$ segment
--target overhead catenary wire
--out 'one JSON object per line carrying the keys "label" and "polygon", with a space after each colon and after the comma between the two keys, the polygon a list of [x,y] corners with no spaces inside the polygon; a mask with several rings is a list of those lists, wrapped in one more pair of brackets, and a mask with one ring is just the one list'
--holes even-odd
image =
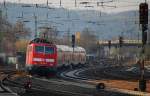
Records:
{"label": "overhead catenary wire", "polygon": [[[45,5],[42,5],[38,2],[34,2],[37,3],[37,4],[28,5],[28,7],[36,7],[36,9],[41,8],[51,8],[52,4],[55,9],[55,6],[66,8],[68,8],[64,6],[68,6],[72,4],[73,5],[77,5],[75,6],[71,6],[74,7],[79,8],[83,8],[87,10],[94,10],[96,7],[100,12],[100,19],[102,15],[103,17],[103,10],[104,10],[108,11],[106,10],[109,8],[113,10],[120,8],[133,7],[138,7],[138,5],[140,1],[138,0],[134,2],[135,1],[121,0],[72,0],[72,2],[69,2],[69,0],[54,0],[59,2],[53,2],[53,0],[45,0],[45,3],[42,3]],[[96,23],[93,19],[92,21],[90,17],[90,20],[86,21],[89,23],[95,24],[101,25],[101,23],[99,24],[99,22]],[[50,21],[48,20],[49,15],[49,13],[48,15],[49,11],[48,9],[46,16],[47,21]],[[71,20],[69,21],[74,23],[79,21],[80,20],[76,21],[78,20]],[[109,20],[102,20],[106,23],[108,23]],[[125,5],[118,5],[122,3],[125,3]],[[58,18],[58,15],[61,15],[58,13],[56,14]],[[20,4],[21,2],[22,1],[24,0],[19,0]],[[99,6],[97,6],[97,4],[99,1]],[[6,2],[4,5],[7,7],[7,6]],[[39,20],[39,15],[38,18],[37,23]],[[27,7],[27,5],[25,6],[23,7]],[[58,20],[56,21],[59,21],[59,17]],[[70,10],[72,9],[70,8],[69,8]],[[60,16],[59,16],[60,18],[62,17]],[[8,0],[3,0],[6,1]],[[66,3],[63,2],[68,2]],[[31,18],[34,19],[36,18]],[[38,15],[37,13],[36,15]],[[35,17],[34,15],[33,17]],[[122,18],[121,16],[120,18]],[[69,19],[68,17],[67,19]],[[70,31],[72,31],[71,29]],[[148,3],[148,0],[147,1]],[[60,20],[61,22],[61,19]],[[91,22],[88,22],[89,21]]]}

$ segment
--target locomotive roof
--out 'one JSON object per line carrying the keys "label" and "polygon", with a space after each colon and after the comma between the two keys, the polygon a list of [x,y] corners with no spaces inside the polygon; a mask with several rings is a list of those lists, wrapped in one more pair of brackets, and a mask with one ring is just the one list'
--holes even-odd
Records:
{"label": "locomotive roof", "polygon": [[[69,46],[65,45],[57,45],[55,46],[59,49],[57,50],[65,51],[69,51],[73,52],[73,48]],[[74,48],[74,51],[79,51],[82,52],[80,51],[85,52],[85,49],[82,47],[78,47],[78,46]]]}
{"label": "locomotive roof", "polygon": [[29,44],[36,43],[43,43],[48,44],[52,44],[52,43],[45,39],[41,38],[36,38],[32,40],[32,42],[31,40]]}

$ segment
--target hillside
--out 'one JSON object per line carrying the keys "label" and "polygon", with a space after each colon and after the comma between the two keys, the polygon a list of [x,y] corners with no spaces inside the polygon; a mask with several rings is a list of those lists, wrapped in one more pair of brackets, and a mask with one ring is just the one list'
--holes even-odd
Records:
{"label": "hillside", "polygon": [[[15,23],[19,18],[16,18],[22,16],[22,12],[24,17],[23,21],[31,21],[24,24],[27,24],[25,25],[32,29],[33,33],[34,31],[34,23],[35,21],[33,17],[34,12],[37,16],[38,20],[38,27],[45,26],[52,26],[56,27],[60,34],[60,36],[62,36],[68,32],[68,29],[72,34],[75,32],[82,32],[83,29],[88,28],[91,30],[93,30],[95,33],[99,38],[100,39],[112,39],[117,37],[115,36],[123,35],[127,38],[138,38],[138,33],[140,32],[138,26],[139,28],[138,19],[138,11],[130,11],[118,13],[113,13],[109,14],[105,13],[100,13],[100,11],[90,10],[70,10],[62,8],[52,8],[48,9],[44,8],[36,8],[35,5],[27,5],[33,7],[21,7],[26,4],[23,4],[7,3],[7,12],[8,20],[11,22]],[[3,4],[0,4],[1,8],[3,12],[3,15],[6,15],[6,8],[4,8]],[[38,33],[40,30],[41,29],[38,29]],[[45,6],[41,5],[39,5],[43,7]]]}

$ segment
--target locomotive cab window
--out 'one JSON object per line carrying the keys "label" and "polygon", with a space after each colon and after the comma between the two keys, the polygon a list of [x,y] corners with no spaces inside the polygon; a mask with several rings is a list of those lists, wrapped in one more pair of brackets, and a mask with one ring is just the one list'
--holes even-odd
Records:
{"label": "locomotive cab window", "polygon": [[40,53],[44,53],[44,46],[36,46],[35,48],[35,52]]}
{"label": "locomotive cab window", "polygon": [[54,52],[54,48],[50,47],[45,47],[45,53],[48,54],[53,54]]}

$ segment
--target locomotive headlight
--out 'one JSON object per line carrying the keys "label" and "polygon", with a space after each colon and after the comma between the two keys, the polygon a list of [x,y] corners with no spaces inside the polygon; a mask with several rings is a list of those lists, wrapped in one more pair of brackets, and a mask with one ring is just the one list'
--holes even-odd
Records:
{"label": "locomotive headlight", "polygon": [[54,59],[50,59],[38,58],[33,58],[33,61],[40,62],[42,61],[49,62],[53,63],[54,61]]}
{"label": "locomotive headlight", "polygon": [[42,58],[33,58],[33,61],[42,61]]}
{"label": "locomotive headlight", "polygon": [[46,62],[54,62],[54,59],[46,59]]}

